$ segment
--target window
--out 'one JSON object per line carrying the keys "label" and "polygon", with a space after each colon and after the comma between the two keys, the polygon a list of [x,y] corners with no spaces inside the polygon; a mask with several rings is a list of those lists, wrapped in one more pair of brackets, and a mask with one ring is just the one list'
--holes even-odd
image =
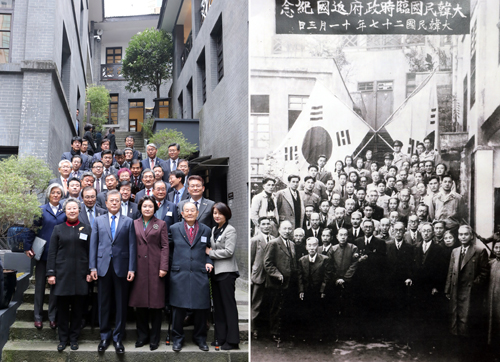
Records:
{"label": "window", "polygon": [[207,96],[206,72],[205,59],[205,50],[203,50],[200,55],[197,61],[198,71],[201,82],[200,81],[201,87],[201,93],[203,104],[206,102]]}
{"label": "window", "polygon": [[358,91],[363,92],[363,91],[368,92],[369,90],[369,92],[373,91],[374,87],[374,82],[361,82],[359,83],[358,84]]}
{"label": "window", "polygon": [[211,35],[214,52],[215,67],[217,70],[217,79],[216,84],[218,84],[222,79],[224,75],[223,52],[223,40],[222,19],[222,15],[220,15],[218,20],[215,25]]}
{"label": "window", "polygon": [[289,95],[288,98],[288,129],[292,129],[291,128],[299,116],[303,109],[306,103],[309,98],[309,96],[303,95]]}
{"label": "window", "polygon": [[141,132],[144,120],[144,100],[137,100],[129,99],[129,132]]}
{"label": "window", "polygon": [[114,47],[110,48],[106,48],[106,63],[109,64],[120,64],[122,61],[122,48],[120,47]]}
{"label": "window", "polygon": [[10,60],[10,44],[11,32],[12,18],[13,0],[0,0],[0,63],[8,63]]}
{"label": "window", "polygon": [[164,119],[169,118],[169,101],[167,100],[163,101],[160,101],[159,104],[159,118]]}
{"label": "window", "polygon": [[118,124],[118,111],[119,95],[117,94],[110,94],[109,114],[108,115],[108,124]]}
{"label": "window", "polygon": [[344,37],[343,35],[342,42],[344,47],[355,47],[358,45],[357,42],[357,35],[345,35]]}
{"label": "window", "polygon": [[269,142],[270,125],[269,118],[269,95],[251,95],[251,105],[250,128],[250,146],[256,148],[269,148],[270,143]]}
{"label": "window", "polygon": [[407,73],[406,78],[406,97],[408,97],[416,88],[416,73]]}

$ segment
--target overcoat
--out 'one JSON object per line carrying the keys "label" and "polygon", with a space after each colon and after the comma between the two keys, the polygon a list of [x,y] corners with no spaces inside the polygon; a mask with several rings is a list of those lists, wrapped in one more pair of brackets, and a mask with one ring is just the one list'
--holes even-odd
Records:
{"label": "overcoat", "polygon": [[446,295],[450,297],[451,327],[451,333],[455,335],[467,336],[476,332],[484,318],[483,300],[484,300],[489,272],[488,255],[485,249],[478,246],[472,242],[465,255],[459,268],[459,262],[461,247],[455,248],[452,253],[448,271],[448,275],[445,290]]}
{"label": "overcoat", "polygon": [[90,225],[81,222],[73,227],[63,223],[54,227],[50,243],[47,264],[47,276],[56,276],[56,282],[53,290],[54,295],[61,296],[84,295],[88,294],[88,285],[85,277],[89,274],[89,244],[92,231]]}
{"label": "overcoat", "polygon": [[172,237],[170,250],[173,252],[170,279],[170,303],[173,307],[192,309],[206,309],[210,308],[210,299],[208,274],[206,268],[206,264],[213,264],[211,259],[206,253],[206,247],[211,245],[210,240],[211,232],[210,228],[198,221],[199,229],[191,246],[184,225],[184,221],[173,224],[171,230]]}
{"label": "overcoat", "polygon": [[165,307],[165,285],[164,278],[159,277],[159,270],[168,271],[169,257],[168,232],[166,223],[163,221],[153,216],[144,231],[142,216],[134,221],[134,226],[136,235],[137,251],[137,268],[129,299],[129,306],[134,307],[159,309]]}

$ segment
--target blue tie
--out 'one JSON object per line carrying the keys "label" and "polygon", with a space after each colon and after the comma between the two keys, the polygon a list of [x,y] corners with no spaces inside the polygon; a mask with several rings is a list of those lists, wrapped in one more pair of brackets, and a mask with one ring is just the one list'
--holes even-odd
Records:
{"label": "blue tie", "polygon": [[89,220],[92,227],[94,221],[93,210],[94,209],[88,209],[89,214],[90,218],[90,220]]}
{"label": "blue tie", "polygon": [[111,228],[111,233],[113,241],[115,237],[115,227],[116,229],[115,221],[116,217],[114,214],[112,217]]}
{"label": "blue tie", "polygon": [[176,190],[175,193],[176,194],[175,199],[175,204],[177,205],[179,202],[179,191]]}

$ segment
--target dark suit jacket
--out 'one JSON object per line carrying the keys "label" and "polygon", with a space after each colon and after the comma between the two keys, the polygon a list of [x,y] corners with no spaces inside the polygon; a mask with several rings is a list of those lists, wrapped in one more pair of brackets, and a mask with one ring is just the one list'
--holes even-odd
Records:
{"label": "dark suit jacket", "polygon": [[403,286],[406,279],[412,279],[413,273],[414,247],[403,239],[403,241],[399,250],[397,249],[395,241],[390,241],[386,244],[387,254],[387,275],[389,283],[395,283],[396,285]]}
{"label": "dark suit jacket", "polygon": [[[173,203],[174,203],[175,199],[175,190],[171,188],[167,195],[167,200]],[[190,199],[190,196],[188,191],[186,187],[179,201],[179,202],[182,201]]]}
{"label": "dark suit jacket", "polygon": [[171,232],[171,226],[179,221],[177,210],[177,208],[175,204],[165,199],[162,210],[161,215],[158,216],[159,219],[165,221],[167,225],[168,235],[170,239],[172,237]]}
{"label": "dark suit jacket", "polygon": [[108,190],[106,189],[101,192],[97,194],[96,201],[96,205],[101,208],[106,210],[107,212],[106,202],[106,198]]}
{"label": "dark suit jacket", "polygon": [[[305,241],[308,238],[313,236],[313,229],[311,228],[307,230],[306,229],[305,236]],[[317,235],[317,239],[319,240],[319,244],[321,245],[321,234],[323,230],[323,228],[321,227],[319,227]]]}
{"label": "dark suit jacket", "polygon": [[303,256],[299,261],[298,279],[299,293],[315,292],[316,293],[324,293],[326,288],[330,281],[332,272],[331,268],[331,264],[328,257],[317,253],[314,264],[309,261],[309,255]]}
{"label": "dark suit jacket", "polygon": [[138,205],[133,202],[130,199],[128,202],[128,212],[127,216],[133,220],[139,219],[138,218],[142,215],[140,210],[138,210]]}
{"label": "dark suit jacket", "polygon": [[446,261],[443,247],[432,242],[425,255],[423,252],[422,242],[415,245],[415,253],[413,267],[413,286],[416,290],[426,294],[431,295],[432,288],[436,288],[441,293],[444,289],[446,279],[447,269]]}
{"label": "dark suit jacket", "polygon": [[[169,176],[172,170],[170,168],[170,158],[166,160],[162,160],[161,164],[160,162],[162,168],[164,172],[163,180],[167,182],[169,181]],[[178,159],[177,157],[176,164],[178,166],[179,157]]]}
{"label": "dark suit jacket", "polygon": [[115,230],[115,238],[112,239],[109,219],[107,214],[95,218],[90,241],[89,265],[89,269],[97,269],[97,273],[101,277],[105,276],[109,268],[110,263],[113,263],[114,270],[117,276],[121,278],[126,278],[128,271],[136,271],[136,265],[137,261],[136,254],[136,235],[133,220],[126,216],[121,215]]}
{"label": "dark suit jacket", "polygon": [[411,237],[411,232],[408,230],[409,231],[405,232],[404,237],[403,237],[406,243],[407,242],[409,244],[414,246],[421,242],[422,242],[422,236],[420,232],[420,231],[417,230],[416,237],[416,241],[414,242]]}
{"label": "dark suit jacket", "polygon": [[133,159],[142,160],[142,153],[135,149],[133,149]]}
{"label": "dark suit jacket", "polygon": [[[84,171],[88,170],[89,164],[88,156],[84,154],[80,154],[80,156],[82,159],[81,170]],[[62,155],[61,160],[69,160],[71,163],[71,160],[73,156],[71,152],[71,151],[67,152],[64,152]]]}
{"label": "dark suit jacket", "polygon": [[355,244],[358,248],[360,256],[365,255],[369,256],[366,260],[360,261],[358,263],[356,275],[356,280],[367,286],[367,289],[381,289],[386,270],[386,242],[373,236],[369,245],[365,245],[365,236],[356,239]]}
{"label": "dark suit jacket", "polygon": [[114,154],[114,150],[115,152],[117,148],[116,142],[116,138],[114,134],[113,133],[109,133],[107,137],[108,140],[109,138],[110,144],[110,148],[109,148]]}
{"label": "dark suit jacket", "polygon": [[[297,267],[296,266],[294,243],[289,240],[290,250],[287,249],[281,237],[277,237],[269,242],[266,247],[264,259],[264,263],[266,274],[266,288],[278,289],[282,288],[286,290],[289,286],[290,280],[296,272]],[[278,279],[283,276],[283,283]]]}
{"label": "dark suit jacket", "polygon": [[[150,160],[148,156],[147,158],[141,161],[143,171],[144,170],[149,169],[153,170],[151,168]],[[164,160],[160,159],[157,157],[156,156],[155,165],[153,166],[161,165]],[[166,179],[164,178],[163,178],[164,180]],[[168,177],[167,180],[168,182]]]}
{"label": "dark suit jacket", "polygon": [[[216,203],[213,201],[202,197],[199,201],[199,208],[198,206],[199,214],[197,220],[202,223],[211,228],[216,225],[212,215],[212,206]],[[177,206],[178,211],[179,215],[179,220],[183,219],[182,218],[181,212],[184,204],[190,199],[179,202]]]}
{"label": "dark suit jacket", "polygon": [[[82,201],[81,204],[81,210],[79,214],[79,219],[82,223],[90,225],[91,227],[94,226],[90,224],[87,213],[87,209],[84,203]],[[96,205],[94,205],[94,222],[96,217],[103,215],[107,213],[107,210],[99,207]]]}
{"label": "dark suit jacket", "polygon": [[[63,181],[62,183],[61,178],[60,176],[55,178],[49,181],[49,185],[56,183],[62,186],[64,190]],[[61,198],[63,199],[68,197],[68,193],[64,193]],[[49,201],[46,197],[46,203],[50,202]]]}
{"label": "dark suit jacket", "polygon": [[267,244],[265,239],[265,235],[259,232],[251,240],[251,282],[254,284],[262,284],[265,283],[266,275],[264,267],[264,261],[265,251]]}
{"label": "dark suit jacket", "polygon": [[348,231],[348,243],[354,243],[356,238],[359,237],[364,237],[364,232],[360,226],[359,229],[358,235],[355,239],[353,232],[354,234],[354,229],[351,227]]}
{"label": "dark suit jacket", "polygon": [[[98,190],[97,191],[98,194],[103,191],[106,190],[105,183],[105,178],[103,174],[99,180],[100,184],[100,189]],[[96,188],[96,184],[94,180],[94,188]]]}
{"label": "dark suit jacket", "polygon": [[206,253],[206,247],[210,245],[211,229],[199,222],[199,229],[191,246],[185,230],[184,222],[179,222],[171,226],[172,237],[170,251],[173,253],[170,277],[170,303],[173,307],[192,309],[206,309],[210,308],[209,278],[206,269],[206,263],[214,265],[212,261]]}
{"label": "dark suit jacket", "polygon": [[66,220],[66,214],[63,212],[61,203],[59,204],[57,213],[54,214],[50,205],[49,204],[45,204],[40,206],[42,211],[42,215],[39,219],[35,221],[35,226],[41,226],[36,235],[33,233],[31,234],[29,239],[25,241],[24,250],[31,250],[35,237],[36,236],[46,240],[45,248],[40,260],[47,260],[50,245],[51,237],[53,230],[55,226],[64,223]]}
{"label": "dark suit jacket", "polygon": [[[144,188],[138,192],[137,193],[135,196],[135,198],[134,203],[138,204],[142,197],[144,197],[146,194],[146,189]],[[150,196],[153,196],[151,191]]]}

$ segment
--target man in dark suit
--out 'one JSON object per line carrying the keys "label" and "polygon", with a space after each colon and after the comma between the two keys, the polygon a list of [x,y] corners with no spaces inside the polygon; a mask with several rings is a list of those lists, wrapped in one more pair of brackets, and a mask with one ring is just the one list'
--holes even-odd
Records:
{"label": "man in dark suit", "polygon": [[95,218],[102,215],[106,214],[108,210],[101,208],[96,205],[96,191],[92,186],[87,186],[83,188],[82,193],[83,202],[81,203],[82,208],[79,217],[80,222],[90,225],[92,227],[94,223]]}
{"label": "man in dark suit", "polygon": [[83,200],[81,196],[81,191],[82,187],[81,186],[81,182],[78,178],[72,177],[67,181],[68,197],[66,198],[61,199],[60,204],[63,205],[67,198],[71,197],[76,199],[80,201],[84,201]]}
{"label": "man in dark suit", "polygon": [[418,229],[419,223],[419,219],[417,215],[410,215],[408,218],[408,230],[404,235],[404,240],[409,244],[414,246],[421,242],[422,240],[422,235],[420,231]]}
{"label": "man in dark suit", "polygon": [[133,136],[130,135],[125,138],[125,146],[132,149],[133,151],[133,159],[142,160],[142,153],[134,149],[135,140]]}
{"label": "man in dark suit", "polygon": [[264,265],[264,261],[265,249],[268,243],[272,238],[270,234],[271,228],[270,219],[264,216],[259,218],[258,224],[260,232],[257,233],[251,240],[251,316],[252,335],[254,339],[258,338],[259,330],[262,324],[263,317],[264,311],[268,310],[266,303],[266,290],[265,285],[266,275]]}
{"label": "man in dark suit", "polygon": [[305,206],[298,190],[300,180],[300,176],[292,174],[288,176],[289,187],[278,192],[277,191],[276,204],[280,222],[287,220],[291,222],[293,228],[300,228],[304,219]]}
{"label": "man in dark suit", "polygon": [[97,205],[101,208],[106,209],[106,196],[109,191],[114,190],[116,189],[118,185],[118,181],[116,176],[114,174],[109,174],[106,178],[105,177],[106,189],[101,192],[97,194]]}
{"label": "man in dark suit", "polygon": [[117,187],[121,195],[121,214],[127,216],[133,220],[135,220],[141,217],[141,212],[138,208],[138,205],[130,201],[131,193],[131,186],[130,182],[126,181],[121,181]]}
{"label": "man in dark suit", "polygon": [[81,153],[80,151],[82,142],[82,138],[78,136],[76,136],[72,138],[71,145],[71,151],[67,152],[64,152],[62,155],[61,160],[67,160],[71,161],[73,156],[76,155],[80,155],[82,159],[82,163],[81,165],[82,171],[85,171],[88,163],[87,156],[82,154]]}
{"label": "man in dark suit", "polygon": [[109,139],[106,139],[106,138],[102,140],[100,147],[101,147],[101,151],[97,153],[94,153],[92,160],[92,162],[103,159],[102,158],[102,152],[103,152],[110,149],[110,144]]}
{"label": "man in dark suit", "polygon": [[169,159],[163,161],[162,159],[161,165],[164,171],[164,181],[168,181],[169,180],[169,176],[171,172],[177,170],[179,164],[180,145],[176,143],[173,143],[168,146],[168,149]]}
{"label": "man in dark suit", "polygon": [[181,350],[184,340],[183,324],[188,310],[192,310],[194,323],[193,340],[203,352],[210,350],[206,343],[207,333],[206,324],[210,302],[208,273],[213,270],[213,263],[205,250],[210,247],[210,241],[211,231],[208,227],[197,221],[198,210],[193,203],[188,202],[183,205],[182,214],[184,221],[176,223],[171,227],[172,235],[173,253],[170,280],[170,301],[173,311],[172,337],[173,341],[172,349],[177,352]]}
{"label": "man in dark suit", "polygon": [[194,203],[197,207],[199,212],[197,220],[201,223],[211,228],[215,225],[212,214],[212,206],[215,204],[214,201],[207,199],[203,197],[203,193],[205,189],[204,184],[203,178],[197,175],[192,175],[188,180],[188,191],[191,199],[179,202],[177,206],[179,212],[181,211],[184,204],[188,201]]}
{"label": "man in dark suit", "polygon": [[311,228],[307,230],[306,231],[305,236],[306,240],[311,237],[315,237],[316,239],[320,240],[321,236],[321,233],[323,229],[320,227],[320,217],[319,213],[314,212],[316,213],[311,214],[310,223],[311,221]]}
{"label": "man in dark suit", "polygon": [[102,151],[102,156],[101,160],[103,163],[103,167],[104,167],[103,171],[103,175],[106,177],[107,175],[112,174],[117,175],[117,170],[113,165],[113,155],[111,151],[109,150],[105,150],[107,151]]}
{"label": "man in dark suit", "polygon": [[159,180],[155,182],[153,186],[153,195],[158,204],[158,209],[155,215],[158,219],[164,220],[166,222],[169,235],[169,238],[171,238],[171,233],[170,229],[173,224],[179,221],[177,212],[177,208],[175,204],[171,202],[166,199],[166,189],[164,181]]}
{"label": "man in dark suit", "polygon": [[275,340],[279,341],[287,332],[291,331],[293,312],[291,300],[297,298],[295,281],[297,270],[295,255],[294,244],[290,239],[293,229],[291,223],[286,220],[280,223],[279,232],[279,237],[274,239],[269,242],[265,250],[264,263],[266,274],[266,286],[269,292],[271,301],[270,318],[270,332]]}
{"label": "man in dark suit", "polygon": [[308,253],[305,246],[305,233],[304,229],[300,228],[296,228],[293,232],[293,239],[295,251],[296,259],[297,264],[298,260],[303,256],[308,255]]}
{"label": "man in dark suit", "polygon": [[326,166],[327,159],[326,155],[320,155],[318,158],[318,162],[317,162],[319,170],[316,178],[323,183],[326,184],[328,180],[334,179],[333,178],[331,172],[325,169],[325,164]]}
{"label": "man in dark suit", "polygon": [[168,200],[176,205],[181,201],[190,199],[189,193],[187,189],[184,185],[185,181],[185,177],[184,173],[180,170],[175,170],[170,173],[169,180],[170,185],[171,189],[167,197]]}
{"label": "man in dark suit", "polygon": [[141,177],[144,188],[135,195],[135,199],[134,201],[136,204],[141,200],[143,196],[152,196],[153,194],[153,187],[155,180],[154,174],[152,170],[148,168],[143,171]]}
{"label": "man in dark suit", "polygon": [[379,197],[378,192],[377,190],[370,190],[368,194],[368,199],[369,205],[371,205],[373,209],[373,211],[372,218],[378,221],[380,221],[384,216],[384,212],[383,208],[377,205],[378,197]]}
{"label": "man in dark suit", "polygon": [[189,161],[184,159],[179,159],[178,162],[178,169],[180,169],[184,174],[187,179],[191,174],[189,165]]}
{"label": "man in dark suit", "polygon": [[314,237],[310,237],[306,241],[307,256],[303,256],[299,261],[298,266],[298,279],[299,297],[302,302],[303,311],[302,316],[304,324],[309,327],[304,332],[307,337],[318,336],[321,341],[324,336],[326,322],[322,313],[317,313],[318,309],[323,310],[325,297],[326,288],[330,281],[332,275],[331,264],[327,256],[318,253],[318,239]]}
{"label": "man in dark suit", "polygon": [[403,222],[396,222],[394,226],[393,233],[394,241],[390,241],[386,244],[387,250],[387,311],[393,320],[394,324],[387,332],[394,338],[399,339],[409,334],[404,328],[408,326],[407,313],[410,302],[407,289],[412,285],[412,269],[414,257],[414,247],[404,240],[404,236],[405,228]]}
{"label": "man in dark suit", "polygon": [[413,310],[415,318],[415,326],[420,327],[415,330],[417,339],[422,342],[427,341],[430,347],[434,345],[442,337],[436,331],[442,332],[437,321],[442,321],[440,307],[440,299],[444,290],[446,278],[447,264],[442,246],[438,245],[433,242],[434,233],[432,224],[428,223],[422,223],[420,229],[422,236],[422,242],[415,245],[415,254],[413,266],[412,292],[414,297],[414,303]]}
{"label": "man in dark suit", "polygon": [[116,139],[114,132],[115,134],[115,129],[116,128],[113,127],[109,128],[109,132],[107,136],[107,139],[109,139],[110,145],[110,146],[109,150],[113,153],[117,150]]}
{"label": "man in dark suit", "polygon": [[132,187],[132,198],[131,196],[132,201],[136,202],[136,194],[143,189],[144,189],[144,185],[142,181],[142,165],[141,161],[135,159],[130,162],[130,169],[132,173],[130,180]]}
{"label": "man in dark suit", "polygon": [[[120,354],[124,353],[124,347],[121,340],[124,338],[128,300],[128,283],[133,281],[136,269],[136,237],[132,219],[120,213],[121,207],[121,196],[117,190],[108,191],[106,205],[109,213],[95,218],[90,241],[89,264],[92,279],[96,281],[99,277],[98,290],[99,317],[100,335],[101,340],[97,352],[104,352],[109,345],[112,336],[116,352]],[[116,311],[114,332],[111,331],[110,317],[113,301]]]}
{"label": "man in dark suit", "polygon": [[84,172],[82,169],[82,156],[80,155],[73,155],[71,159],[72,166],[72,170],[70,176],[71,177],[79,178],[80,180]]}
{"label": "man in dark suit", "polygon": [[101,160],[97,160],[92,163],[91,170],[95,177],[94,186],[94,187],[97,191],[97,193],[99,193],[106,189],[105,182],[105,178],[103,174],[103,168],[104,170],[103,164]]}
{"label": "man in dark suit", "polygon": [[347,222],[345,216],[345,208],[343,207],[337,207],[334,212],[335,216],[335,220],[329,225],[328,224],[328,228],[332,230],[333,235],[337,235],[339,229],[342,228],[349,229],[353,226]]}
{"label": "man in dark suit", "polygon": [[[57,183],[62,186],[64,190],[64,195],[63,193],[62,198],[66,198],[68,195],[68,191],[67,182],[70,177],[70,175],[72,168],[71,162],[68,160],[61,160],[58,165],[58,169],[60,176],[50,180],[49,185],[53,183]],[[48,201],[48,199],[46,199],[46,204]]]}
{"label": "man in dark suit", "polygon": [[362,228],[361,229],[362,214],[358,211],[356,211],[351,214],[351,220],[352,228],[348,230],[348,242],[353,244],[356,239],[364,236],[364,232]]}
{"label": "man in dark suit", "polygon": [[[152,143],[151,143],[147,145],[146,150],[148,156],[146,159],[142,160],[142,169],[144,170],[149,169],[153,170],[154,166],[158,165],[162,165],[163,160],[156,157],[157,151],[158,150],[156,145]],[[163,180],[168,181],[168,177],[166,180],[165,179]]]}
{"label": "man in dark suit", "polygon": [[[360,256],[355,277],[353,280],[353,286],[358,313],[358,326],[363,326],[360,331],[362,337],[367,333],[372,337],[377,335],[380,331],[375,330],[371,331],[371,327],[380,327],[382,323],[376,321],[380,321],[382,309],[384,305],[383,297],[385,290],[386,252],[386,245],[384,241],[377,238],[373,235],[374,231],[374,221],[365,219],[362,223],[363,230],[365,235],[356,239],[355,244],[358,248]],[[370,322],[367,326],[366,321]]]}

